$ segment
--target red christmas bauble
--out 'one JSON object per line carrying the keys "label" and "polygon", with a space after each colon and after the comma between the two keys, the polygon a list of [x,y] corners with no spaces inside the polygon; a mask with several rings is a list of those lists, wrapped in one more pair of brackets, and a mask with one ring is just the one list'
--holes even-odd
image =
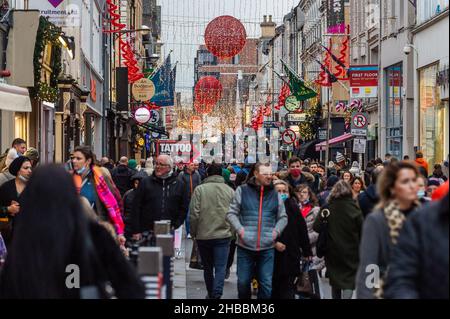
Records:
{"label": "red christmas bauble", "polygon": [[205,42],[208,50],[215,56],[222,59],[233,57],[241,52],[245,45],[247,36],[245,28],[239,20],[231,16],[220,16],[211,21],[208,25],[205,32]]}
{"label": "red christmas bauble", "polygon": [[221,97],[223,88],[221,83],[217,78],[210,76],[202,77],[197,83],[194,90],[195,96],[195,101],[194,106],[199,113],[206,114],[210,113],[214,107]]}

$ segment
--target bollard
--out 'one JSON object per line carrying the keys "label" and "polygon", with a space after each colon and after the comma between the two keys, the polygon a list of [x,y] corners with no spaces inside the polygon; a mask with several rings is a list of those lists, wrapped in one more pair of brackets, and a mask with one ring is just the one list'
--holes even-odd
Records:
{"label": "bollard", "polygon": [[156,243],[157,247],[161,247],[163,256],[163,278],[164,284],[166,288],[166,299],[172,299],[172,294],[174,271],[174,242],[173,235],[167,234],[163,235],[156,235]]}
{"label": "bollard", "polygon": [[162,269],[163,271],[162,248],[160,247],[140,247],[139,250],[138,269],[138,273],[145,287],[145,299],[163,299],[166,294],[164,290],[163,282],[163,278]]}
{"label": "bollard", "polygon": [[170,221],[163,220],[161,221],[155,221],[154,224],[154,235],[156,236],[162,234],[166,234],[170,233]]}

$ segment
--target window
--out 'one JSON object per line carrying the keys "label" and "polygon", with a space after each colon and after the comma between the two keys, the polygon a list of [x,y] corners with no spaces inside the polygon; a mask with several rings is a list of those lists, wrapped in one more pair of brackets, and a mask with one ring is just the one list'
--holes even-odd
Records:
{"label": "window", "polygon": [[417,1],[417,23],[420,24],[430,19],[443,11],[448,8],[449,4],[449,0],[430,0],[422,1],[424,0],[420,1]]}
{"label": "window", "polygon": [[397,64],[386,69],[386,140],[386,152],[391,153],[394,157],[401,158],[403,157],[402,151],[403,135],[403,98],[402,100],[403,92],[403,71],[402,64]]}
{"label": "window", "polygon": [[436,81],[438,69],[438,65],[434,64],[419,71],[419,98],[420,110],[419,114],[420,120],[420,144],[423,149],[424,157],[428,162],[430,167],[434,166],[435,163],[441,163],[445,155],[444,145],[445,135],[444,131],[445,123],[445,108],[443,103],[441,103],[439,88]]}
{"label": "window", "polygon": [[93,5],[93,19],[92,30],[93,38],[92,36],[93,46],[93,53],[92,62],[96,70],[96,71],[100,72],[101,68],[100,62],[101,60],[101,53],[100,46],[101,48],[100,37],[100,14],[98,9],[96,5],[94,3]]}

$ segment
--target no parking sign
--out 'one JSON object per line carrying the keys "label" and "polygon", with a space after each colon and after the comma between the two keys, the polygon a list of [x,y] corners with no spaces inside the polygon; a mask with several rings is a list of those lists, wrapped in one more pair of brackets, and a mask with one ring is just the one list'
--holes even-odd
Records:
{"label": "no parking sign", "polygon": [[288,145],[294,144],[295,140],[297,139],[297,135],[296,134],[293,130],[289,129],[288,129],[283,132],[282,137],[283,142]]}
{"label": "no parking sign", "polygon": [[355,112],[356,113],[352,113],[351,128],[351,134],[358,136],[367,136],[367,129],[369,122],[367,113]]}

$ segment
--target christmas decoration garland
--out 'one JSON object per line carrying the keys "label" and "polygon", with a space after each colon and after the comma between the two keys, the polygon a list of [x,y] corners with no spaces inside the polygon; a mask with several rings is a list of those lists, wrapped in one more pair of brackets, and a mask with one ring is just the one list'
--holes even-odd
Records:
{"label": "christmas decoration garland", "polygon": [[306,116],[305,121],[300,123],[299,128],[300,136],[303,141],[309,141],[315,139],[317,131],[320,126],[320,124],[322,117],[322,108],[319,102],[313,106],[304,111]]}
{"label": "christmas decoration garland", "polygon": [[[46,18],[41,16],[39,21],[39,25],[37,33],[33,62],[34,66],[34,73],[35,83],[34,87],[30,89],[30,95],[34,98],[36,98],[42,101],[47,101],[52,103],[56,103],[59,95],[58,82],[58,77],[61,73],[62,67],[61,59],[62,53],[61,45],[58,39],[62,32],[61,28],[57,27]],[[50,84],[41,81],[42,60],[45,47],[48,42],[52,45],[51,60],[51,66],[52,71],[50,79]]]}

